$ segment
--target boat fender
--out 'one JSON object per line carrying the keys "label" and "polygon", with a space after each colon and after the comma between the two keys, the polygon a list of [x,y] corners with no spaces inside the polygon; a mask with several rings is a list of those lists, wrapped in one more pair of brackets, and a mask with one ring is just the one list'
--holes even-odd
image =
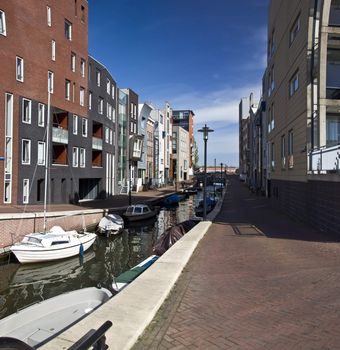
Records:
{"label": "boat fender", "polygon": [[82,242],[80,245],[79,252],[79,254],[82,258],[84,255],[84,248]]}

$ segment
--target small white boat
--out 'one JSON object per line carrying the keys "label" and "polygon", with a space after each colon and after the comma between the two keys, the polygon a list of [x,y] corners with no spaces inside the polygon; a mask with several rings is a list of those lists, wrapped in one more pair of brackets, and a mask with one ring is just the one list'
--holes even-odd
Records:
{"label": "small white boat", "polygon": [[79,233],[75,230],[69,231],[65,231],[59,226],[53,226],[50,230],[45,233],[33,233],[25,235],[22,241],[13,245],[11,250],[14,254],[20,263],[31,263],[48,261],[62,259],[74,256],[79,254],[82,255],[86,250],[90,248],[96,239],[96,234],[87,232]]}
{"label": "small white boat", "polygon": [[99,223],[97,228],[99,233],[106,234],[116,234],[120,232],[124,227],[124,222],[121,216],[120,216],[116,214],[108,214],[102,218]]}
{"label": "small white boat", "polygon": [[156,215],[156,211],[155,210],[151,210],[149,206],[144,204],[139,204],[135,205],[129,206],[123,215],[127,220],[131,221],[135,221],[147,219],[152,217]]}
{"label": "small white boat", "polygon": [[0,320],[0,337],[10,337],[18,339],[33,347],[37,347],[41,345],[57,335],[84,317],[105,302],[112,296],[111,292],[103,288],[99,289],[94,287],[90,287],[62,294],[58,296],[51,298],[30,306]]}
{"label": "small white boat", "polygon": [[148,268],[159,258],[157,255],[152,255],[137,265],[130,269],[131,270],[126,271],[114,279],[114,281],[112,285],[112,288],[118,292],[120,291],[130,283],[134,280]]}

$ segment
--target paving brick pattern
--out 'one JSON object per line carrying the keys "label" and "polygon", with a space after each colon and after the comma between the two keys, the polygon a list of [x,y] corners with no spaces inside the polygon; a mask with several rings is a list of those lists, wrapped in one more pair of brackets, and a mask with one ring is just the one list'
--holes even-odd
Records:
{"label": "paving brick pattern", "polygon": [[[232,178],[230,188],[220,213],[209,231],[199,245],[170,295],[138,343],[134,346],[133,350],[160,349],[231,349],[248,350],[261,349],[287,350],[294,349],[323,350],[340,349],[340,249],[339,238],[315,231],[309,227],[293,221],[273,210],[266,199],[250,194],[244,186],[238,182],[236,178]],[[237,235],[233,228],[236,224],[253,225],[264,235]]]}

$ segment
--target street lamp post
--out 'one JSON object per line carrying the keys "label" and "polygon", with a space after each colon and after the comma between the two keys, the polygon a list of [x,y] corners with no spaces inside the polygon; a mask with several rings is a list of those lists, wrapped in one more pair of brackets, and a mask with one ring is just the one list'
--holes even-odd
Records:
{"label": "street lamp post", "polygon": [[206,201],[206,197],[207,177],[207,152],[207,146],[208,136],[209,132],[213,132],[215,130],[210,129],[205,123],[205,126],[201,129],[198,130],[198,132],[202,132],[203,133],[204,147],[204,178],[203,197],[203,220],[206,221],[206,205],[207,205]]}
{"label": "street lamp post", "polygon": [[222,186],[223,181],[222,177],[222,173],[223,163],[222,162],[220,163],[221,169],[221,188]]}

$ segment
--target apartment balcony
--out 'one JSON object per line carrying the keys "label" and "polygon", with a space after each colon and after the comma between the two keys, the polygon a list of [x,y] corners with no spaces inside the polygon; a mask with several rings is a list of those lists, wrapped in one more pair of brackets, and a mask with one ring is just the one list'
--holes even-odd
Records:
{"label": "apartment balcony", "polygon": [[340,165],[340,144],[332,147],[326,147],[316,150],[310,152],[309,154],[311,167],[310,171],[315,174],[320,174],[335,173],[339,171]]}
{"label": "apartment balcony", "polygon": [[63,144],[68,144],[68,130],[58,126],[59,127],[53,127],[52,130],[52,142]]}
{"label": "apartment balcony", "polygon": [[103,148],[103,140],[100,138],[96,137],[92,137],[92,149],[99,150],[101,151]]}

